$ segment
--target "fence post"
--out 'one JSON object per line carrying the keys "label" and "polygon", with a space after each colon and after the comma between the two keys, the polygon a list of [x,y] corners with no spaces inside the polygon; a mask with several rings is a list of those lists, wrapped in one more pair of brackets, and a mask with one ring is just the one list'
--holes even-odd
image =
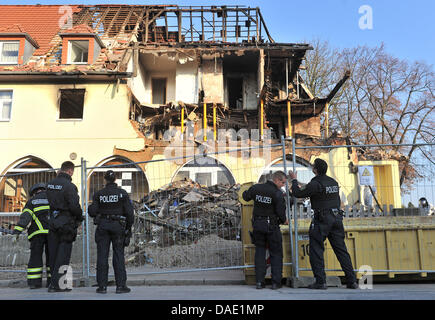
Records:
{"label": "fence post", "polygon": [[88,200],[87,179],[87,162],[85,159],[83,162],[84,180],[84,184],[82,189],[84,190],[84,207],[85,213],[86,233],[86,279],[88,279],[89,281],[90,267],[89,246],[89,226],[88,205]]}
{"label": "fence post", "polygon": [[[85,277],[85,272],[86,268],[85,263],[86,265],[85,254],[86,246],[85,239],[85,235],[87,232],[85,221],[82,221],[82,277]],[[84,176],[84,160],[85,159],[81,158],[81,178],[80,182],[81,196],[81,205],[83,210],[85,210],[85,203],[84,198],[85,200],[84,191],[84,183],[85,185]]]}
{"label": "fence post", "polygon": [[[287,203],[286,208],[286,212],[288,220],[289,236],[290,246],[291,252],[292,266],[293,274],[295,275],[297,271],[295,267],[295,258],[298,259],[295,256],[294,244],[293,240],[291,219],[290,208],[291,205],[289,191],[289,185],[288,180],[287,178],[286,185],[286,201]],[[282,149],[283,157],[283,163],[284,171],[287,176],[288,172],[287,171],[286,160],[285,141],[284,136],[281,136]],[[295,212],[292,213],[295,215]]]}
{"label": "fence post", "polygon": [[[296,214],[296,200],[294,196],[293,197],[294,218],[295,234],[295,254],[296,258],[295,263],[295,278],[299,278],[298,254],[298,218]],[[296,138],[292,137],[292,160],[293,172],[297,172],[295,167],[296,163],[296,154],[295,139]]]}

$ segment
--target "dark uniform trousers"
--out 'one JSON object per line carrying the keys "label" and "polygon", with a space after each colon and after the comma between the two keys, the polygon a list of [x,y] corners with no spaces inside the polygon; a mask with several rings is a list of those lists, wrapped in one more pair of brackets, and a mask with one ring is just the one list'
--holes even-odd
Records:
{"label": "dark uniform trousers", "polygon": [[345,274],[347,284],[356,282],[351,260],[344,241],[345,235],[341,213],[334,214],[331,209],[324,209],[323,213],[315,212],[314,217],[311,223],[309,231],[309,244],[310,248],[309,253],[310,262],[314,276],[317,283],[326,283],[326,275],[324,269],[324,242],[327,237]]}
{"label": "dark uniform trousers", "polygon": [[53,288],[60,288],[59,284],[60,278],[64,275],[59,272],[60,267],[65,265],[69,265],[72,249],[72,241],[66,241],[63,239],[64,235],[63,232],[58,232],[51,230],[48,234],[48,240],[50,256],[50,265],[52,274],[51,283]]}
{"label": "dark uniform trousers", "polygon": [[49,263],[49,259],[50,257],[48,247],[48,240],[46,234],[33,236],[30,240],[30,256],[28,264],[27,275],[27,281],[28,285],[42,286],[43,262],[43,256],[45,252],[46,271],[47,281],[47,286],[49,286],[51,279]]}
{"label": "dark uniform trousers", "polygon": [[120,221],[107,219],[102,216],[98,225],[95,235],[95,240],[97,244],[97,282],[100,287],[104,287],[107,286],[108,278],[108,270],[109,268],[108,261],[110,246],[112,242],[113,254],[113,265],[117,287],[122,287],[126,285],[126,280],[127,278],[125,266],[124,249],[124,240],[125,228]]}
{"label": "dark uniform trousers", "polygon": [[264,217],[255,217],[253,221],[253,235],[255,247],[255,264],[256,282],[263,282],[266,274],[266,255],[267,245],[269,248],[271,267],[271,274],[272,282],[275,283],[280,284],[282,279],[282,263],[283,261],[282,236],[279,225],[276,221],[271,221],[272,218]]}

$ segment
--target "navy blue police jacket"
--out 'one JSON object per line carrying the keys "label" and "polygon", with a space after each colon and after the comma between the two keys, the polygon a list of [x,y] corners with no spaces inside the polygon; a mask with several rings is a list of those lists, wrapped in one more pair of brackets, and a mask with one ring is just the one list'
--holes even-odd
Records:
{"label": "navy blue police jacket", "polygon": [[284,223],[286,220],[286,205],[284,195],[282,191],[271,181],[267,181],[266,183],[262,184],[256,184],[252,186],[247,190],[243,192],[242,196],[245,201],[254,201],[253,217],[263,216],[274,217],[278,218],[278,223]]}

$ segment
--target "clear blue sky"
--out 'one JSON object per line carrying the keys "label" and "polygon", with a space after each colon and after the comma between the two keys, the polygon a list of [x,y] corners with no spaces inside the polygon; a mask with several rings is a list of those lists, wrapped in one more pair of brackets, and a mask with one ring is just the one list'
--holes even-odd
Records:
{"label": "clear blue sky", "polygon": [[[154,1],[134,0],[97,1],[53,0],[39,0],[35,1],[25,0],[18,1],[8,0],[2,0],[0,4],[110,4],[177,4],[181,6],[194,5],[198,6],[223,5],[241,5],[260,8],[269,30],[275,41],[280,42],[301,42],[316,38],[329,41],[332,46],[340,48],[352,47],[360,45],[376,46],[383,42],[388,53],[402,59],[424,61],[435,66],[435,0],[429,0],[335,0],[308,0],[296,1],[292,0],[234,1],[204,0],[174,1],[158,0]],[[359,28],[359,20],[362,15],[358,11],[362,5],[368,5],[372,8],[373,16],[373,30],[363,30]]]}

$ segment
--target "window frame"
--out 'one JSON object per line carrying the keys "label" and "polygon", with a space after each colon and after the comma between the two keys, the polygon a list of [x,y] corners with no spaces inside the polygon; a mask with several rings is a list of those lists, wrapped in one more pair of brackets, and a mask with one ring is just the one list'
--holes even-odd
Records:
{"label": "window frame", "polygon": [[[86,93],[86,89],[84,88],[60,88],[59,90],[58,103],[58,110],[57,121],[66,122],[75,121],[73,122],[79,121],[83,121],[84,119],[84,112]],[[63,90],[67,90],[71,91],[72,90],[83,91],[83,100],[82,113],[82,117],[80,118],[61,118],[61,109],[62,95],[62,91],[65,91]]]}
{"label": "window frame", "polygon": [[11,92],[12,96],[10,100],[11,104],[10,112],[9,117],[8,119],[4,119],[2,116],[3,112],[3,100],[0,99],[0,122],[10,122],[12,118],[12,113],[14,101],[14,90],[12,89],[2,88],[1,87],[0,92]]}
{"label": "window frame", "polygon": [[[88,39],[68,39],[68,45],[67,64],[78,65],[87,65],[91,63],[89,63],[90,53],[90,40]],[[76,42],[77,41],[87,41],[88,43],[87,62],[73,62],[71,61],[72,47],[72,42]]]}
{"label": "window frame", "polygon": [[20,57],[20,50],[21,40],[0,40],[0,53],[1,55],[3,51],[3,47],[4,43],[14,43],[18,44],[18,53],[16,62],[13,63],[9,62],[1,62],[0,60],[0,65],[19,65]]}

